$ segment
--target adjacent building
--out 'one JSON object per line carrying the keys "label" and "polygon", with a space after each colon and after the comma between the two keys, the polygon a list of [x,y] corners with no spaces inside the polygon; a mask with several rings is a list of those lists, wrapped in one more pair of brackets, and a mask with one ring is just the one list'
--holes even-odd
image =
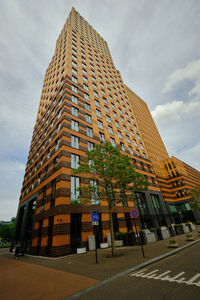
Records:
{"label": "adjacent building", "polygon": [[170,211],[173,215],[173,221],[177,223],[187,222],[187,220],[194,221],[200,217],[198,213],[192,211],[189,203],[190,199],[189,191],[196,186],[200,184],[200,172],[173,156],[170,158],[152,117],[147,105],[144,101],[129,88],[126,85],[126,90],[138,124],[139,129],[149,156],[154,171],[163,197]]}
{"label": "adjacent building", "polygon": [[[106,41],[102,37],[73,7],[57,41],[54,54],[46,71],[40,101],[25,172],[18,209],[15,238],[27,244],[30,253],[41,255],[60,256],[74,252],[77,247],[86,246],[88,242],[88,236],[94,234],[91,219],[91,211],[98,210],[100,215],[99,232],[99,241],[104,241],[109,230],[109,219],[107,203],[103,199],[95,200],[91,198],[91,202],[85,205],[78,205],[74,203],[79,195],[77,187],[88,184],[87,178],[72,175],[71,169],[77,169],[79,160],[86,160],[86,151],[90,150],[101,141],[107,141],[114,145],[120,144],[122,153],[129,155],[137,172],[145,176],[149,182],[149,189],[145,192],[137,193],[135,203],[128,202],[128,206],[116,205],[113,209],[114,231],[127,231],[132,230],[132,223],[130,219],[130,211],[135,207],[140,211],[140,226],[143,228],[167,225],[175,221],[167,203],[172,196],[177,201],[175,190],[171,189],[171,180],[166,175],[165,161],[170,159],[145,102],[132,92],[124,83],[120,73],[116,68]],[[175,207],[171,207],[172,212]]]}

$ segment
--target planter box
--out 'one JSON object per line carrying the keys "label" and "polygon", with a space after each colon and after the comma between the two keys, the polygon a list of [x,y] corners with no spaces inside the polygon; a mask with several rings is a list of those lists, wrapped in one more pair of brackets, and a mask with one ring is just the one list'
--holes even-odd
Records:
{"label": "planter box", "polygon": [[146,230],[144,230],[145,239],[147,244],[152,243],[157,241],[157,238],[155,233],[154,232],[150,232],[147,228]]}
{"label": "planter box", "polygon": [[108,245],[108,244],[109,243],[100,243],[100,248],[103,249],[110,247]]}
{"label": "planter box", "polygon": [[194,241],[194,237],[189,237],[188,236],[187,241]]}
{"label": "planter box", "polygon": [[174,237],[176,235],[175,232],[173,225],[172,227],[168,227],[169,232],[171,237]]}
{"label": "planter box", "polygon": [[160,230],[161,230],[162,235],[163,239],[166,239],[170,237],[169,231],[168,231],[167,227],[163,226],[162,226]]}
{"label": "planter box", "polygon": [[196,225],[192,223],[191,224],[191,228],[193,230],[191,231],[196,230]]}
{"label": "planter box", "polygon": [[177,243],[173,244],[168,243],[170,244],[166,245],[170,248],[177,248],[179,245]]}
{"label": "planter box", "polygon": [[86,247],[84,248],[77,248],[77,254],[87,253],[86,252]]}
{"label": "planter box", "polygon": [[188,226],[187,225],[183,225],[183,229],[184,233],[186,233],[190,232],[190,230]]}
{"label": "planter box", "polygon": [[122,247],[123,245],[123,241],[121,240],[115,240],[115,246],[118,247]]}

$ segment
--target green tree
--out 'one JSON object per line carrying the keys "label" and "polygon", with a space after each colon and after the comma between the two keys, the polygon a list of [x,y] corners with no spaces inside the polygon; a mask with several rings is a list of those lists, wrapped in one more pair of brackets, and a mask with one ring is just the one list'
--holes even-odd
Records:
{"label": "green tree", "polygon": [[111,237],[112,255],[115,255],[114,233],[113,226],[112,210],[116,203],[122,202],[125,206],[128,200],[134,200],[133,192],[145,190],[148,188],[148,183],[145,177],[136,172],[134,169],[129,156],[121,154],[119,147],[114,147],[110,144],[106,142],[95,146],[95,148],[87,153],[88,161],[80,161],[80,165],[78,169],[72,171],[72,174],[83,174],[91,182],[86,186],[81,186],[80,188],[81,194],[78,200],[78,203],[82,204],[92,200],[97,201],[101,198],[106,199],[108,206]]}
{"label": "green tree", "polygon": [[11,241],[13,237],[14,233],[15,224],[16,222],[16,218],[12,217],[14,218],[11,218],[11,223],[9,224],[2,224],[0,227],[0,237],[1,239]]}
{"label": "green tree", "polygon": [[196,186],[192,189],[191,189],[189,193],[191,197],[190,204],[192,208],[192,209],[199,210],[200,210],[200,186]]}
{"label": "green tree", "polygon": [[1,239],[6,240],[11,241],[13,237],[14,231],[14,224],[4,224],[0,226],[0,238],[3,238]]}

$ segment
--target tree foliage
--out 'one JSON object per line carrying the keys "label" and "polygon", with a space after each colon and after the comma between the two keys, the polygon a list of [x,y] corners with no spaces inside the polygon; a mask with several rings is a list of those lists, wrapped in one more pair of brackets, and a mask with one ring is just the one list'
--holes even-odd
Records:
{"label": "tree foliage", "polygon": [[0,237],[2,240],[11,241],[13,239],[14,231],[16,220],[17,219],[13,217],[12,219],[11,217],[11,223],[9,224],[2,224],[0,227]]}
{"label": "tree foliage", "polygon": [[95,146],[95,148],[87,153],[88,160],[80,162],[79,168],[73,171],[73,175],[82,174],[91,182],[86,186],[81,186],[80,189],[81,193],[78,202],[82,204],[92,199],[97,202],[99,198],[106,199],[108,206],[110,222],[111,239],[112,247],[112,255],[114,255],[114,236],[112,214],[112,209],[117,203],[122,202],[125,206],[128,200],[134,200],[133,192],[145,190],[148,188],[148,183],[145,177],[136,172],[134,169],[129,156],[121,154],[119,147],[114,147],[110,144],[106,142]]}
{"label": "tree foliage", "polygon": [[195,186],[194,188],[190,190],[190,193],[189,193],[191,197],[190,204],[192,208],[196,210],[200,210],[200,186]]}

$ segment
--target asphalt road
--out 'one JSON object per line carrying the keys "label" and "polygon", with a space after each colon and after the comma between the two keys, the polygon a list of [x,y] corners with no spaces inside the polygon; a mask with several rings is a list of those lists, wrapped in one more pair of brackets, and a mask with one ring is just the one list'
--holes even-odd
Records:
{"label": "asphalt road", "polygon": [[195,300],[200,299],[200,244],[197,244],[177,254],[152,265],[144,269],[128,274],[91,291],[81,296],[77,299],[86,300],[94,299],[97,300],[107,299],[105,300],[123,300],[127,299],[148,300],[167,300],[171,299],[182,300]]}

